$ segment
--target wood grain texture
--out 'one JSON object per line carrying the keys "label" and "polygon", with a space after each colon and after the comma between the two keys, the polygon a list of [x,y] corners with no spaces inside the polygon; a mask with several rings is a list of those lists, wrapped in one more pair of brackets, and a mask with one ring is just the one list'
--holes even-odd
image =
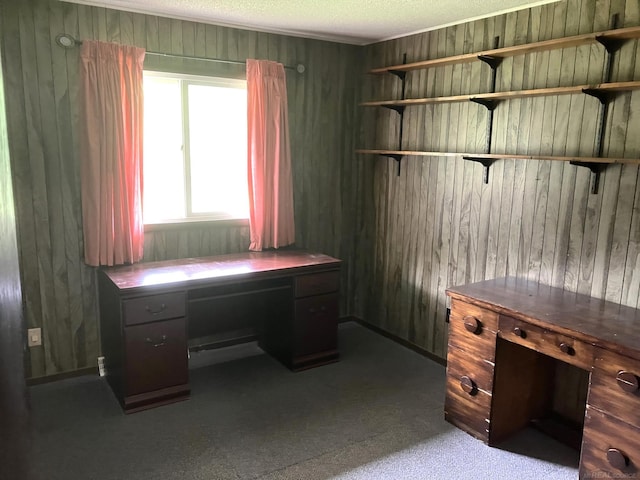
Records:
{"label": "wood grain texture", "polygon": [[[585,416],[585,426],[582,446],[580,476],[581,478],[612,477],[632,478],[640,473],[640,429],[631,426],[594,408],[588,407]],[[611,465],[607,457],[607,451],[612,448],[619,450],[628,460],[628,466],[619,469]]]}
{"label": "wood grain texture", "polygon": [[[537,349],[539,344],[547,348],[555,347],[556,340],[551,337],[542,339],[542,336],[550,332],[560,338],[567,336],[583,343],[581,347],[575,345],[576,361],[580,356],[586,365],[593,356],[593,346],[599,346],[632,358],[640,358],[640,349],[638,343],[640,336],[640,310],[593,297],[541,284],[536,281],[513,277],[487,280],[447,289],[447,294],[454,299],[463,301],[484,309],[489,309],[500,314],[499,328],[503,336],[511,341],[517,341],[503,331],[503,326],[509,332],[516,326],[521,326],[519,322],[527,322],[536,331],[521,342],[531,348]],[[579,347],[584,349],[583,357],[578,353]]]}
{"label": "wood grain texture", "polygon": [[[360,47],[235,29],[51,0],[27,0],[3,3],[2,28],[8,119],[8,140],[12,161],[26,325],[43,328],[43,348],[29,350],[26,375],[30,377],[41,377],[93,366],[100,354],[95,271],[82,263],[83,244],[80,204],[80,160],[77,155],[78,95],[78,49],[65,50],[54,43],[55,36],[63,31],[79,39],[92,39],[137,45],[156,52],[231,59],[262,58],[290,64],[304,63],[306,74],[287,72],[297,245],[341,257],[350,268],[345,268],[341,284],[346,289],[358,285],[353,231],[361,199],[369,187],[359,180],[355,148],[362,64]],[[249,237],[247,225],[207,225],[146,232],[144,261],[240,252],[248,249]],[[243,67],[147,56],[145,67],[199,74],[243,76]],[[344,292],[341,296],[341,310],[345,315],[351,297]]]}
{"label": "wood grain texture", "polygon": [[[518,153],[519,159],[496,160],[490,168],[489,185],[482,185],[481,167],[451,155],[461,151],[482,151],[486,125],[481,107],[468,104],[466,110],[454,109],[454,104],[432,104],[409,107],[411,120],[421,113],[422,123],[404,131],[403,148],[433,153],[403,158],[403,166],[412,162],[411,174],[419,176],[419,191],[405,187],[407,179],[396,180],[390,160],[370,158],[372,182],[371,201],[364,205],[363,218],[372,218],[373,247],[364,261],[383,267],[372,270],[361,316],[374,325],[401,335],[406,324],[421,335],[402,337],[435,354],[443,357],[447,342],[442,329],[447,301],[443,290],[449,286],[509,275],[537,280],[573,292],[581,292],[635,308],[640,302],[640,182],[638,165],[608,166],[602,176],[600,194],[590,195],[590,171],[562,162],[528,160],[536,155],[548,157],[594,157],[599,101],[586,95],[518,98],[500,102],[493,113],[492,153]],[[493,37],[500,36],[499,47],[510,47],[530,42],[546,42],[573,35],[587,35],[610,28],[612,14],[619,13],[620,27],[637,27],[640,23],[640,10],[634,1],[566,0],[457,26],[453,38],[449,28],[412,36],[406,39],[423,45],[414,61],[428,60],[493,48]],[[566,48],[505,58],[497,70],[497,91],[566,87],[603,82],[606,54],[601,44],[574,44]],[[489,68],[480,62],[463,63],[460,72],[450,65],[406,72],[412,98],[427,98],[488,92]],[[637,111],[640,91],[616,94],[610,103],[604,153],[623,162],[640,157]],[[389,117],[387,109],[363,108],[361,148],[394,150],[397,131],[382,119]],[[638,40],[630,40],[614,56],[612,82],[640,81]],[[366,69],[398,64],[397,40],[365,47]],[[400,99],[384,86],[394,81],[391,75],[371,75],[363,101]],[[421,228],[404,232],[418,238],[402,240],[416,250],[411,256],[390,255],[396,245],[395,225],[414,222],[416,207]],[[388,274],[395,270],[414,280],[405,286],[414,290],[413,296],[397,292]],[[408,311],[388,306],[401,304],[412,297],[414,307]],[[404,189],[402,206],[398,205],[397,189]],[[567,385],[584,382],[573,378]]]}
{"label": "wood grain texture", "polygon": [[[1,472],[9,478],[29,478],[28,460],[30,415],[24,371],[23,350],[25,343],[25,327],[23,320],[18,244],[16,226],[16,207],[13,191],[10,159],[8,145],[7,112],[5,106],[5,91],[2,71],[0,71],[0,286],[0,409],[3,413],[0,417],[0,443],[3,447],[0,451]],[[0,21],[0,32],[4,30],[4,25]],[[4,46],[0,33],[0,46]],[[0,66],[3,56],[0,49]]]}

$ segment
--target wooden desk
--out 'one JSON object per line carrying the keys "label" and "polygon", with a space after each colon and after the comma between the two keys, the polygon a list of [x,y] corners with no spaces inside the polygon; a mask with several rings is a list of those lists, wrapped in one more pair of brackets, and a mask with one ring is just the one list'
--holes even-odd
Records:
{"label": "wooden desk", "polygon": [[108,381],[125,411],[132,412],[184,399],[189,396],[188,367],[188,339],[217,337],[228,332],[237,337],[257,332],[260,347],[294,371],[337,361],[337,323],[339,312],[339,288],[340,260],[325,255],[299,251],[277,252],[256,252],[135,264],[131,266],[101,269],[99,275],[99,295],[102,348]]}
{"label": "wooden desk", "polygon": [[553,391],[553,362],[557,359],[588,371],[590,378],[584,422],[580,464],[580,478],[616,478],[640,476],[640,310],[635,309],[523,280],[504,278],[451,288],[446,291],[451,298],[445,409],[445,419],[489,444],[494,445],[535,419],[543,417],[550,409]]}

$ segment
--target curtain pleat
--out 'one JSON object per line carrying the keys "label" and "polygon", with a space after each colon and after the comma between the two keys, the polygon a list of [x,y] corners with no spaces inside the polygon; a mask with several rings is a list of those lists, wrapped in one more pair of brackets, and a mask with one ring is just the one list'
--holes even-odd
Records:
{"label": "curtain pleat", "polygon": [[83,224],[85,262],[91,266],[127,264],[141,260],[143,253],[144,231],[142,212],[143,65],[145,50],[140,48],[96,41],[84,40],[81,50],[81,135],[80,148]]}
{"label": "curtain pleat", "polygon": [[260,251],[266,248],[276,248],[293,244],[295,239],[292,174],[289,135],[285,68],[280,63],[261,60],[247,60],[248,128],[248,175],[250,210],[250,250]]}

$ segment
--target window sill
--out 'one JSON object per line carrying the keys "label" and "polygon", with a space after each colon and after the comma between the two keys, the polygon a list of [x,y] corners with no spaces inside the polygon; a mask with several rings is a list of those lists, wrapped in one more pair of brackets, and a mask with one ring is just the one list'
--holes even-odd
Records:
{"label": "window sill", "polygon": [[247,227],[249,226],[249,219],[232,219],[210,220],[190,220],[178,221],[164,223],[144,224],[144,232],[168,231],[198,228],[210,228]]}

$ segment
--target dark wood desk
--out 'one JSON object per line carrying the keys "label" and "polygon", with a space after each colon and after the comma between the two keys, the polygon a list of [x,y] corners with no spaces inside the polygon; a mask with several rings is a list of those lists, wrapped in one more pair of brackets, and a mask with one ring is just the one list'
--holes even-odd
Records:
{"label": "dark wood desk", "polygon": [[131,266],[101,269],[99,275],[99,298],[102,347],[108,381],[126,413],[132,412],[184,399],[189,396],[188,367],[188,339],[235,338],[257,335],[260,347],[294,371],[338,361],[337,324],[339,312],[339,290],[340,260],[325,255],[300,251],[277,252],[256,252],[135,264]]}
{"label": "dark wood desk", "polygon": [[447,362],[447,380],[445,406],[445,419],[492,446],[534,420],[544,417],[550,410],[553,393],[553,362],[559,360],[588,371],[590,378],[583,428],[580,467],[580,478],[628,478],[640,476],[640,310],[514,278],[502,278],[447,289],[447,293],[451,298],[451,308]]}

